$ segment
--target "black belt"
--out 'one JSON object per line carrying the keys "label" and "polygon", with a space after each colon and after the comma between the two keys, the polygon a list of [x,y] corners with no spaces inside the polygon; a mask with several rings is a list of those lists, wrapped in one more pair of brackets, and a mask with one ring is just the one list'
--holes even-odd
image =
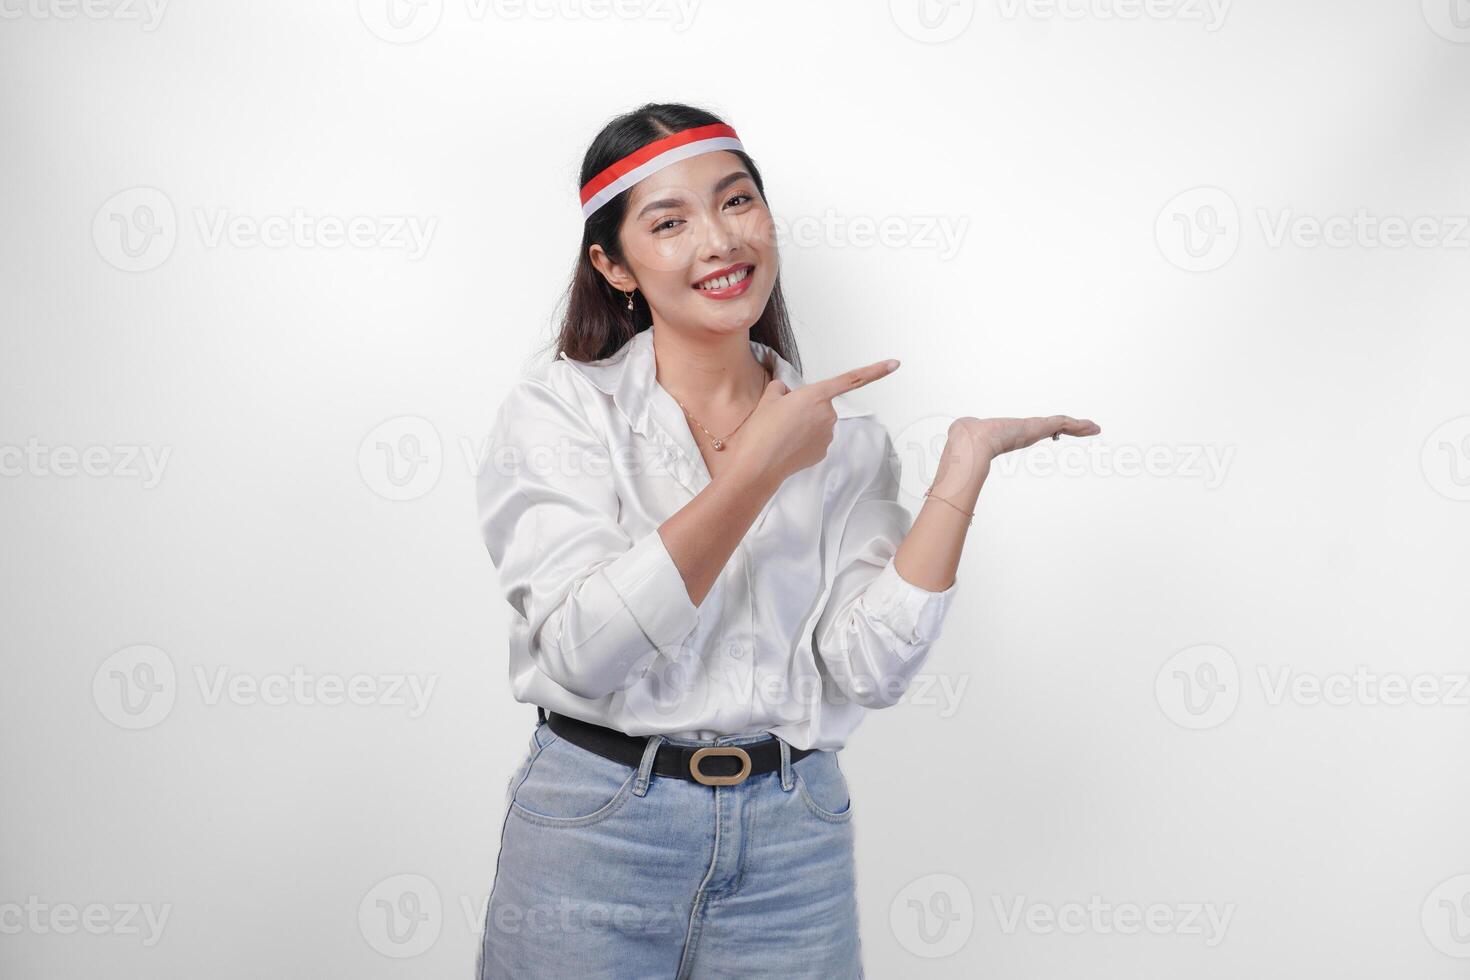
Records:
{"label": "black belt", "polygon": [[[664,740],[658,748],[651,772],[659,776],[679,778],[714,786],[739,784],[750,776],[775,771],[780,767],[779,735],[749,744],[694,747],[677,745]],[[635,769],[641,764],[650,736],[631,736],[619,731],[558,713],[546,711],[538,706],[538,714],[558,736],[596,754]],[[789,758],[793,762],[818,750],[789,747]]]}

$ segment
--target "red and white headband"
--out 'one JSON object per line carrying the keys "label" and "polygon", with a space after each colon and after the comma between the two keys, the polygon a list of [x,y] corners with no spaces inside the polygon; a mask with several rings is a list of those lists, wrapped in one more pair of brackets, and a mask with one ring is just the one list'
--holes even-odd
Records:
{"label": "red and white headband", "polygon": [[649,143],[606,168],[585,184],[580,193],[584,220],[588,219],[607,202],[643,179],[673,164],[696,155],[717,150],[744,150],[734,129],[722,122],[685,130]]}

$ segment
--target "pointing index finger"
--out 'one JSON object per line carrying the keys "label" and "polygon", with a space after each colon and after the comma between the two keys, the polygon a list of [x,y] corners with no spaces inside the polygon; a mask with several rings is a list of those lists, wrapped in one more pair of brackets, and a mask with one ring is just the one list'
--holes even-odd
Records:
{"label": "pointing index finger", "polygon": [[812,389],[817,397],[828,398],[862,387],[891,373],[898,368],[900,362],[896,359],[889,359],[844,372],[832,377],[808,384],[805,388]]}

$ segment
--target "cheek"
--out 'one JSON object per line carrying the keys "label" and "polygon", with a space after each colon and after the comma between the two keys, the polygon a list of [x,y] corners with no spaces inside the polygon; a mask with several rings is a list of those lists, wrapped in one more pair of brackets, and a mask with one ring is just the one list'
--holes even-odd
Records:
{"label": "cheek", "polygon": [[650,237],[640,240],[634,245],[625,245],[626,256],[632,269],[641,282],[647,282],[649,288],[654,288],[656,283],[674,279],[683,282],[690,262],[685,236],[673,236],[664,238]]}
{"label": "cheek", "polygon": [[745,229],[745,238],[760,256],[775,256],[777,249],[775,223],[769,212],[763,209],[751,215]]}

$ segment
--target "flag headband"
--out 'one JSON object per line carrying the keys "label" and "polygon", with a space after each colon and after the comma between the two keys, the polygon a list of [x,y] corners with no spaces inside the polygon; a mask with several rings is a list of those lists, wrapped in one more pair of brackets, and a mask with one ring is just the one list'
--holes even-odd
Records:
{"label": "flag headband", "polygon": [[604,169],[581,188],[580,196],[584,220],[588,219],[607,202],[643,179],[675,163],[699,154],[720,150],[744,150],[734,129],[722,122],[688,129],[649,143]]}

